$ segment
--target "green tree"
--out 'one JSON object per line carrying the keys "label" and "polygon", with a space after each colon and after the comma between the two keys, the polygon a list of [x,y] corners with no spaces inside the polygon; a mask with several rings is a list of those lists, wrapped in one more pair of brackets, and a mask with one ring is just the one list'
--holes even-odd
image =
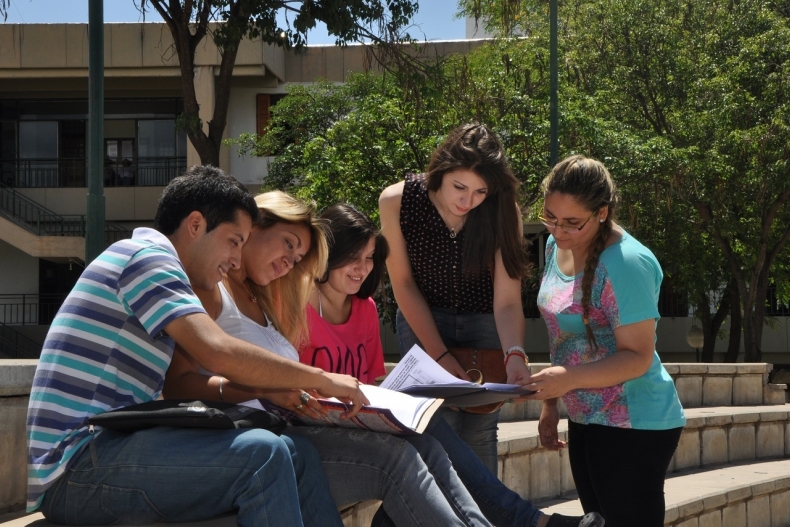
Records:
{"label": "green tree", "polygon": [[[728,309],[733,318],[729,360],[734,360],[742,309],[747,360],[759,360],[767,288],[772,275],[779,279],[775,262],[786,246],[788,236],[787,199],[787,98],[788,11],[784,3],[755,0],[732,2],[720,0],[683,1],[655,0],[570,0],[560,8],[562,150],[587,152],[606,161],[620,182],[628,215],[635,231],[653,247],[676,284],[685,288],[705,327],[707,356]],[[500,34],[533,36],[546,21],[545,2],[533,0],[462,0],[463,13],[481,18],[487,30]]]}
{"label": "green tree", "polygon": [[[273,107],[269,128],[264,136],[246,135],[239,138],[242,151],[256,155],[279,154],[269,167],[268,186],[288,189],[300,196],[314,199],[323,207],[338,202],[350,202],[374,218],[378,216],[378,196],[385,186],[402,179],[407,171],[422,172],[427,168],[431,153],[451,130],[462,123],[477,121],[487,123],[500,135],[517,177],[523,182],[521,200],[524,205],[532,204],[539,196],[538,183],[547,172],[548,122],[548,101],[545,56],[537,41],[519,39],[486,44],[462,56],[455,56],[423,68],[427,75],[415,76],[412,70],[393,70],[382,75],[362,74],[351,77],[345,85],[318,83],[311,86],[292,86],[286,97]],[[380,303],[380,311],[386,320],[391,317],[395,304],[391,294],[387,294],[387,303]]]}
{"label": "green tree", "polygon": [[[709,358],[727,312],[732,316],[729,361],[737,357],[741,312],[748,360],[759,360],[768,283],[786,276],[775,263],[786,248],[789,235],[788,201],[787,56],[790,50],[786,15],[767,0],[746,0],[736,3],[719,0],[571,0],[561,8],[561,152],[580,152],[602,159],[614,173],[624,198],[620,217],[630,229],[656,251],[674,285],[685,290],[705,328],[706,342],[703,355]],[[377,191],[409,170],[422,170],[431,149],[448,130],[462,121],[479,120],[493,126],[502,137],[523,186],[525,205],[537,200],[537,184],[547,171],[548,131],[546,4],[536,0],[481,2],[476,0],[460,4],[466,9],[476,9],[495,29],[497,16],[512,18],[499,34],[523,34],[530,38],[500,38],[461,57],[453,57],[437,65],[437,73],[410,83],[400,83],[397,75],[370,78],[341,95],[342,88],[322,88],[348,103],[322,99],[306,88],[284,132],[302,135],[271,150],[284,149],[271,169],[325,203],[341,200],[355,201],[374,214]]]}
{"label": "green tree", "polygon": [[[417,10],[416,0],[363,0],[352,2],[338,0],[139,0],[142,12],[153,9],[161,16],[172,35],[180,66],[184,109],[182,120],[189,138],[204,164],[219,165],[219,153],[228,113],[231,79],[240,41],[245,38],[260,38],[263,42],[280,46],[301,48],[306,43],[307,33],[319,21],[325,22],[330,35],[335,35],[338,46],[353,41],[367,41],[385,46],[409,35],[401,35],[402,29]],[[207,37],[212,39],[219,49],[221,60],[215,81],[214,111],[205,133],[201,122],[194,83],[194,63],[197,46]],[[285,13],[288,22],[283,28],[278,22],[278,15]]]}
{"label": "green tree", "polygon": [[537,199],[539,182],[548,170],[546,151],[548,143],[548,97],[546,89],[544,55],[535,41],[512,40],[489,43],[463,55],[451,57],[435,65],[430,74],[422,77],[422,83],[404,83],[400,73],[353,75],[345,85],[326,83],[291,87],[286,98],[272,108],[272,118],[267,133],[261,138],[249,134],[239,137],[243,152],[259,155],[279,154],[270,166],[267,184],[277,188],[287,188],[315,199],[323,206],[340,201],[351,201],[373,217],[377,216],[377,197],[384,187],[403,178],[407,171],[423,171],[427,168],[431,153],[448,132],[463,122],[478,121],[490,125],[501,137],[516,175],[522,182],[522,204],[529,205]]}

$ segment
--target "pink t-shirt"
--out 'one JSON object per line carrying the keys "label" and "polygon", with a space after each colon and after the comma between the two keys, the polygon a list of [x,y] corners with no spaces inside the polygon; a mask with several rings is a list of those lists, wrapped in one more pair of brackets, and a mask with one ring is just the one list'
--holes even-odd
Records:
{"label": "pink t-shirt", "polygon": [[370,298],[364,300],[354,296],[352,300],[351,314],[347,323],[338,325],[331,324],[322,318],[311,305],[306,306],[310,335],[309,342],[300,349],[300,362],[317,367],[329,372],[351,375],[366,384],[372,384],[376,378],[385,374],[383,351],[381,343],[378,314],[374,301]]}

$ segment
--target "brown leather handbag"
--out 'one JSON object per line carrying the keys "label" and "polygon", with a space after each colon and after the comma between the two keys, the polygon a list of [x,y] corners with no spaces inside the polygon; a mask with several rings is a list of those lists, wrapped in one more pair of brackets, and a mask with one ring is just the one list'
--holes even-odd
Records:
{"label": "brown leather handbag", "polygon": [[[502,349],[462,348],[448,348],[448,350],[470,377],[472,381],[479,384],[486,383],[507,383],[507,376]],[[505,401],[472,407],[464,407],[463,411],[478,414],[485,414],[492,413],[499,409]]]}

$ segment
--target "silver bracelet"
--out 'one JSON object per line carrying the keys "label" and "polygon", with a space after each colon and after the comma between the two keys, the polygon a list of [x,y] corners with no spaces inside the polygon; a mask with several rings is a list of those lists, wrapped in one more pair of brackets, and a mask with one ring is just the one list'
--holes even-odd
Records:
{"label": "silver bracelet", "polygon": [[219,386],[219,397],[221,402],[224,402],[223,393],[223,387],[224,377],[220,377]]}
{"label": "silver bracelet", "polygon": [[515,352],[519,352],[525,355],[526,355],[526,353],[523,347],[518,345],[514,345],[507,349],[507,350],[505,354],[506,357],[512,353]]}

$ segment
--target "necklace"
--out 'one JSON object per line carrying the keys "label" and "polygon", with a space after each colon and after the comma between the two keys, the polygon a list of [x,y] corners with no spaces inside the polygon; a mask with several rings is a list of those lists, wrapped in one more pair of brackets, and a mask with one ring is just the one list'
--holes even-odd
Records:
{"label": "necklace", "polygon": [[251,302],[257,304],[257,299],[248,285],[245,283],[244,285],[246,290],[249,294],[249,298]]}
{"label": "necklace", "polygon": [[244,290],[249,296],[249,300],[253,303],[257,304],[257,298],[256,298],[248,284],[244,280],[240,281],[236,280],[238,281],[236,282],[241,284]]}
{"label": "necklace", "polygon": [[449,222],[439,208],[440,207],[435,207],[441,218],[450,231],[450,238],[453,239],[457,237],[456,229],[464,223],[466,216],[462,216],[460,220],[453,226],[450,226]]}

